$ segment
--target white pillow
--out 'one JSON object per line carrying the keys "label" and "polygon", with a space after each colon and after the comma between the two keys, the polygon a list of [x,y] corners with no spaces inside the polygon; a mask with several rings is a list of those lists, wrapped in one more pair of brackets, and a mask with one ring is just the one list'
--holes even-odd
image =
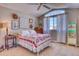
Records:
{"label": "white pillow", "polygon": [[27,30],[23,30],[21,35],[24,36],[30,36],[30,32]]}
{"label": "white pillow", "polygon": [[31,36],[37,35],[36,31],[32,30],[29,30]]}

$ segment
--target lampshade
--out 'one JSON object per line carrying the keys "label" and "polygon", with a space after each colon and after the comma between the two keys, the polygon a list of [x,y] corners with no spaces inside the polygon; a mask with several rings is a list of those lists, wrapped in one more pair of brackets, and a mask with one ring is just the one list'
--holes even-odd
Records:
{"label": "lampshade", "polygon": [[3,23],[0,23],[0,28],[3,28]]}
{"label": "lampshade", "polygon": [[5,23],[1,22],[0,24],[0,28],[2,28],[7,27],[7,23]]}

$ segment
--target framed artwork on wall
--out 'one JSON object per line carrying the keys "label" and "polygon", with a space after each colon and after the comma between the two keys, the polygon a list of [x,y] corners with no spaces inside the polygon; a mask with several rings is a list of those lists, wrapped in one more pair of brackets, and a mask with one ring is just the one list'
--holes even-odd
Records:
{"label": "framed artwork on wall", "polygon": [[29,27],[29,20],[27,16],[21,16],[20,19],[20,29],[28,29]]}
{"label": "framed artwork on wall", "polygon": [[32,29],[33,27],[33,19],[31,18],[29,18],[29,28]]}
{"label": "framed artwork on wall", "polygon": [[33,21],[30,17],[29,19],[29,23],[33,23]]}
{"label": "framed artwork on wall", "polygon": [[12,30],[16,30],[19,29],[19,20],[12,20],[11,23],[11,28]]}

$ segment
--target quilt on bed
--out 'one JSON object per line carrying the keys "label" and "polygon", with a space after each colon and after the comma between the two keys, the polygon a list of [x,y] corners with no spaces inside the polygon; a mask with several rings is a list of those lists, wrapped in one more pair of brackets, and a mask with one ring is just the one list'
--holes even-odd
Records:
{"label": "quilt on bed", "polygon": [[49,34],[38,34],[34,36],[27,37],[23,36],[25,37],[21,36],[19,36],[17,37],[21,40],[24,40],[34,45],[34,47],[36,47],[43,43],[44,43],[49,40],[51,39]]}

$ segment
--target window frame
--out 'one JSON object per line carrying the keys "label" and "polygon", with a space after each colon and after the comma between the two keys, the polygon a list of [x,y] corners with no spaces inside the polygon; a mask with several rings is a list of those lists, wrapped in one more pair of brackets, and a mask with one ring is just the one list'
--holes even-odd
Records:
{"label": "window frame", "polygon": [[[50,29],[50,26],[49,29],[51,30],[56,30],[57,28],[57,27],[56,25],[56,29],[54,29],[54,17],[57,17],[61,15],[65,15],[67,13],[63,13],[61,14],[50,16],[44,18],[47,18],[49,21],[49,18],[53,18],[53,29]],[[58,20],[58,19],[57,18],[57,20]]]}
{"label": "window frame", "polygon": [[[54,17],[56,17],[57,19],[58,20],[58,18],[57,17],[61,15],[66,15],[66,12],[60,14],[56,14],[56,15],[45,16],[46,14],[44,15],[44,18],[47,18],[49,20],[49,18],[51,18],[51,17],[53,18],[53,28],[52,29],[50,29],[50,27],[49,27],[49,30],[57,30],[57,25],[56,25],[56,29],[54,28]],[[61,10],[64,10],[65,11],[64,9],[61,9]],[[49,13],[53,11],[50,11]],[[58,22],[58,21],[55,21]],[[47,13],[47,14],[49,14]],[[60,10],[60,9],[59,9]]]}

